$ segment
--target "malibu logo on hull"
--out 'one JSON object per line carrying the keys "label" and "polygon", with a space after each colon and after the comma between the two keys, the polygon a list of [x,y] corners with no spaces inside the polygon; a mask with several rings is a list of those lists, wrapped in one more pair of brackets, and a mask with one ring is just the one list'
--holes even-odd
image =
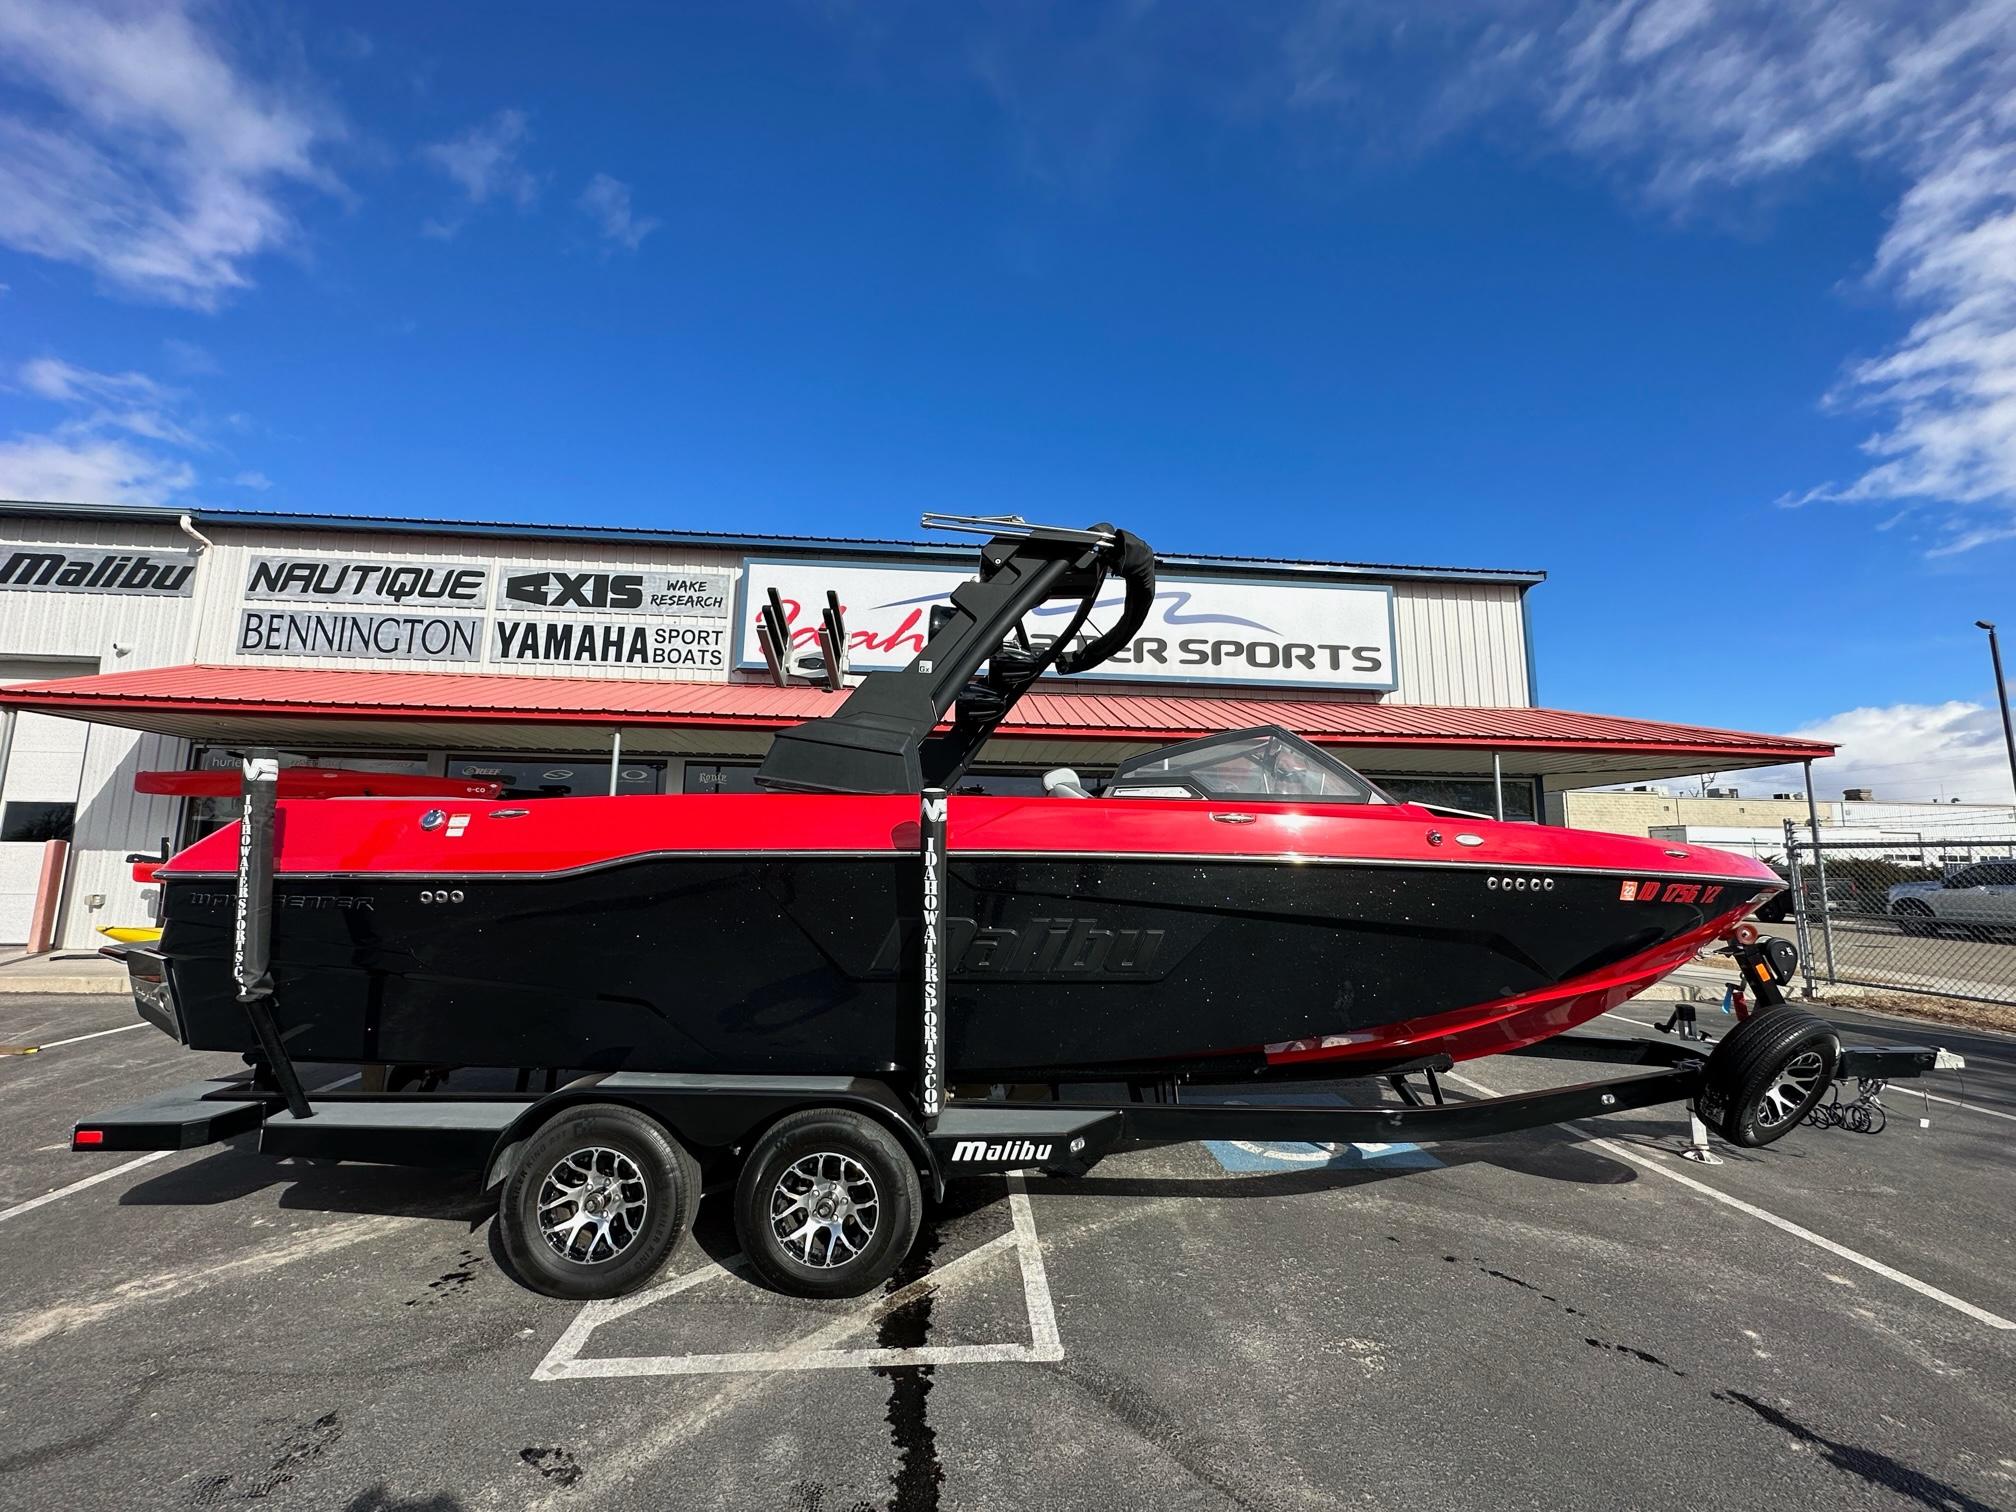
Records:
{"label": "malibu logo on hull", "polygon": [[[947,916],[944,921],[947,959],[954,977],[1101,979],[1153,979],[1167,937],[1160,929],[1103,929],[1094,918],[1034,918],[1018,925],[995,924],[983,927],[970,917]],[[870,969],[879,974],[896,973],[917,931],[899,921],[885,938]]]}

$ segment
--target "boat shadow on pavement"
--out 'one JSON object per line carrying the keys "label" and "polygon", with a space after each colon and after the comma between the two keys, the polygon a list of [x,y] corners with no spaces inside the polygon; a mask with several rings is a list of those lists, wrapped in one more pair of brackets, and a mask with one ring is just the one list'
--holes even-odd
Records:
{"label": "boat shadow on pavement", "polygon": [[277,1205],[283,1209],[363,1216],[408,1217],[462,1221],[473,1229],[495,1213],[495,1203],[478,1189],[475,1179],[466,1171],[293,1159],[280,1162],[255,1150],[255,1135],[232,1141],[204,1158],[145,1179],[121,1194],[120,1206],[216,1206],[246,1198],[267,1189],[280,1188]]}

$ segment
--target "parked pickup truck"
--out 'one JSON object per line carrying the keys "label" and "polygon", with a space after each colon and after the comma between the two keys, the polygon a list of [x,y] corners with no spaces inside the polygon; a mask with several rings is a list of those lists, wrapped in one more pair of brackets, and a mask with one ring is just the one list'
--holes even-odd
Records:
{"label": "parked pickup truck", "polygon": [[2016,858],[1981,861],[1952,872],[1939,881],[1897,883],[1888,890],[1888,913],[1898,920],[1906,933],[1921,935],[1948,932],[1983,935],[2016,930]]}

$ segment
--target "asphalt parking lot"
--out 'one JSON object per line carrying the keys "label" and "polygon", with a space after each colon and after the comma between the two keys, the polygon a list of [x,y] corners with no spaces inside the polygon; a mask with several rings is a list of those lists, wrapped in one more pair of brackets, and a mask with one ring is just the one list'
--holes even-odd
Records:
{"label": "asphalt parking lot", "polygon": [[[738,1276],[722,1202],[705,1201],[694,1244],[651,1292],[588,1308],[528,1294],[497,1269],[484,1204],[460,1175],[352,1166],[281,1165],[239,1148],[146,1157],[70,1154],[64,1141],[75,1118],[224,1068],[130,1022],[119,998],[0,1001],[0,1044],[50,1047],[0,1060],[0,1504],[11,1507],[628,1508],[1328,1508],[1923,1507],[1955,1512],[2016,1506],[2016,1039],[1838,1013],[1855,1038],[1946,1043],[1969,1056],[1968,1072],[1890,1090],[1885,1133],[1800,1130],[1780,1145],[1703,1168],[1673,1158],[1685,1121],[1666,1110],[1434,1149],[1180,1147],[1113,1158],[1083,1180],[968,1183],[925,1234],[926,1261],[882,1299],[820,1305],[773,1295]],[[1520,1090],[1576,1074],[1543,1062],[1469,1062],[1457,1092]]]}

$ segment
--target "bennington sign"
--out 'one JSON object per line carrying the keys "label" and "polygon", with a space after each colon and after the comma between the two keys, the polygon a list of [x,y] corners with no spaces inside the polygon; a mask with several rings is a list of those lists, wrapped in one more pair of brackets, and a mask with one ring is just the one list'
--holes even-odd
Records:
{"label": "bennington sign", "polygon": [[[1387,585],[1273,582],[1170,575],[1160,577],[1153,609],[1139,634],[1090,678],[1389,691],[1397,687],[1393,592]],[[796,644],[815,645],[818,611],[829,588],[841,598],[848,630],[850,666],[862,671],[904,666],[924,649],[930,610],[968,578],[962,571],[908,566],[749,559],[745,565],[744,616],[737,628],[737,667],[763,666],[752,617],[770,587],[778,588]],[[1076,608],[1059,600],[1040,607],[1027,618],[1031,638],[1040,641],[1046,626],[1061,630]],[[1102,594],[1089,623],[1109,626],[1122,610],[1123,588],[1115,581]]]}
{"label": "bennington sign", "polygon": [[195,559],[177,552],[158,555],[127,550],[71,550],[59,548],[12,550],[0,564],[0,588],[76,592],[117,593],[181,597],[191,596]]}
{"label": "bennington sign", "polygon": [[241,612],[237,648],[239,654],[474,662],[480,656],[482,620],[474,616],[325,611],[247,609]]}

